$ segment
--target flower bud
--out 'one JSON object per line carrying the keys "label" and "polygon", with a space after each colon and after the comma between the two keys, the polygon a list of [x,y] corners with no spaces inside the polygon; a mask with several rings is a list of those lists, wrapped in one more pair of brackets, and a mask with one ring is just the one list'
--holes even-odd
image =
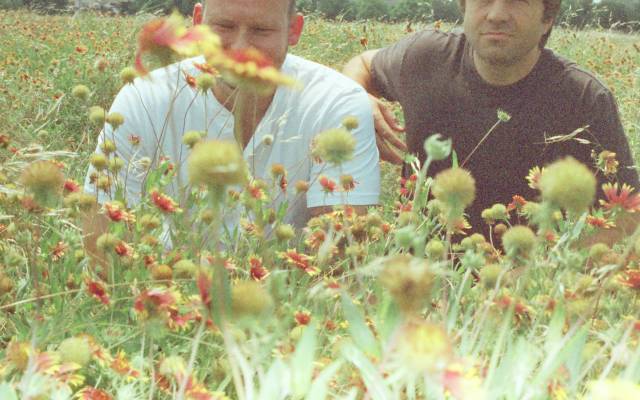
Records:
{"label": "flower bud", "polygon": [[90,90],[87,86],[83,85],[76,85],[72,90],[72,95],[77,98],[83,101],[87,100],[90,94]]}
{"label": "flower bud", "polygon": [[559,207],[575,213],[580,213],[586,210],[594,201],[596,190],[596,180],[592,172],[585,166],[571,157],[555,162],[546,168],[540,179],[540,188],[543,200]]}
{"label": "flower bud", "polygon": [[125,84],[132,84],[138,75],[135,69],[131,67],[126,67],[121,70],[120,75],[121,81]]}
{"label": "flower bud", "polygon": [[255,281],[241,281],[232,287],[232,311],[235,316],[240,317],[248,316],[249,317],[256,317],[264,313],[274,304],[270,294],[267,292],[261,284]]}
{"label": "flower bud", "polygon": [[115,143],[111,140],[110,139],[106,139],[100,146],[101,151],[107,156],[112,153],[116,151],[116,147]]}
{"label": "flower bud", "polygon": [[214,76],[208,73],[201,73],[196,79],[196,84],[199,89],[203,92],[207,92],[208,91],[214,87],[216,81]]}
{"label": "flower bud", "polygon": [[438,161],[443,160],[449,157],[451,153],[452,147],[452,140],[450,139],[442,140],[442,135],[438,134],[435,134],[430,136],[425,140],[424,144],[424,148],[425,152],[429,158],[434,161]]}
{"label": "flower bud", "polygon": [[536,237],[533,231],[528,227],[520,225],[511,228],[506,231],[502,238],[502,243],[507,255],[512,257],[520,255],[526,257],[533,249],[536,243]]}

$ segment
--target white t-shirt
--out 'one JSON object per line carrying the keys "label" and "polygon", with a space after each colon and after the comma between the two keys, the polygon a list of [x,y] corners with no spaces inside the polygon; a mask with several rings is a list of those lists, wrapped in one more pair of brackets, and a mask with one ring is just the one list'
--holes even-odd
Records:
{"label": "white t-shirt", "polygon": [[[289,204],[285,222],[300,228],[310,218],[306,208],[342,204],[369,205],[378,204],[380,188],[379,154],[376,146],[371,104],[365,90],[345,76],[329,68],[293,55],[288,54],[282,68],[283,73],[294,78],[303,85],[303,89],[278,88],[269,107],[243,152],[252,176],[271,182],[271,166],[276,163],[283,164],[287,172],[288,187],[285,193],[275,194],[273,206],[276,210],[285,199]],[[188,85],[184,73],[195,77],[201,72],[192,64],[205,62],[199,57],[150,72],[150,78],[136,80],[133,84],[124,86],[115,99],[110,111],[121,113],[125,118],[124,124],[114,133],[108,123],[100,136],[96,153],[105,139],[113,139],[117,148],[116,155],[123,159],[125,166],[120,172],[118,178],[125,188],[125,196],[129,206],[137,204],[143,194],[145,171],[140,164],[140,159],[149,158],[155,166],[161,156],[169,158],[177,170],[177,177],[164,192],[179,202],[185,201],[180,197],[181,189],[188,186],[186,162],[190,149],[182,143],[183,134],[189,131],[207,131],[209,139],[234,140],[232,114],[209,92],[206,96]],[[345,116],[355,116],[359,122],[358,128],[352,131],[356,142],[355,158],[338,168],[314,162],[310,153],[312,138],[324,130],[340,127]],[[351,175],[356,183],[355,188],[347,193],[339,191],[339,179],[341,175]],[[323,174],[337,183],[338,189],[330,195],[324,192],[318,179]],[[294,185],[297,180],[308,181],[311,185],[306,195],[297,195]],[[84,186],[86,192],[96,194],[96,188],[88,179],[93,170],[90,166]],[[110,200],[110,195],[98,189],[98,199],[100,203]],[[140,138],[140,145],[134,146],[129,139],[132,134]],[[264,142],[265,135],[271,135],[274,141],[269,145]]]}

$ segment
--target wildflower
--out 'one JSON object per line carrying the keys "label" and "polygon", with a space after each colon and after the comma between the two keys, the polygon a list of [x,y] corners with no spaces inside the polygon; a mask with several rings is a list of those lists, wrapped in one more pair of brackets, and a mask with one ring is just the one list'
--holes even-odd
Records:
{"label": "wildflower", "polygon": [[278,241],[285,242],[295,237],[295,232],[294,227],[288,224],[280,224],[282,225],[278,225],[275,231],[276,239],[277,237]]}
{"label": "wildflower", "polygon": [[640,194],[631,194],[635,189],[624,183],[620,189],[617,183],[613,184],[609,183],[605,183],[602,187],[606,200],[600,200],[600,204],[607,210],[611,210],[615,208],[619,208],[627,212],[633,213],[640,210]]}
{"label": "wildflower", "polygon": [[328,193],[332,193],[335,191],[336,187],[336,183],[332,180],[325,176],[321,176],[319,179],[319,182],[322,187],[324,192],[328,194]]}
{"label": "wildflower", "polygon": [[196,85],[202,92],[206,92],[213,88],[215,84],[215,77],[212,75],[208,73],[201,73],[196,79]]}
{"label": "wildflower", "polygon": [[523,207],[527,204],[527,200],[523,197],[519,195],[514,195],[512,198],[512,202],[507,205],[507,212],[513,211],[514,210],[521,211]]}
{"label": "wildflower", "polygon": [[620,281],[623,285],[635,290],[640,290],[640,269],[628,269],[622,273],[622,278],[621,276]]}
{"label": "wildflower", "polygon": [[158,316],[165,316],[168,309],[175,304],[176,300],[172,293],[171,293],[165,289],[160,289],[156,288],[154,289],[145,290],[139,295],[138,295],[134,301],[134,310],[138,313],[144,314],[145,316],[149,315]]}
{"label": "wildflower", "polygon": [[269,275],[269,271],[262,265],[262,259],[255,257],[249,257],[250,270],[250,274],[252,278],[256,281],[261,281],[265,279]]}
{"label": "wildflower", "polygon": [[402,327],[399,333],[397,354],[402,363],[414,371],[436,372],[445,368],[452,356],[452,347],[449,339],[449,335],[441,326],[419,320],[411,320]]}
{"label": "wildflower", "polygon": [[55,262],[61,259],[64,255],[68,249],[69,247],[65,242],[61,241],[59,241],[54,247],[51,251],[52,256],[51,259]]}
{"label": "wildflower", "polygon": [[14,365],[16,369],[22,371],[26,369],[28,365],[30,357],[34,353],[34,349],[30,346],[28,342],[24,342],[13,340],[6,346],[6,357],[9,362]]}
{"label": "wildflower", "polygon": [[221,186],[241,184],[245,182],[247,173],[246,166],[243,156],[237,143],[231,141],[212,140],[204,142],[198,143],[194,148],[187,161],[188,171],[190,182],[195,185],[208,185]]}
{"label": "wildflower", "polygon": [[590,215],[586,217],[586,222],[591,226],[604,229],[608,229],[613,227],[616,225],[615,224],[604,217]]}
{"label": "wildflower", "polygon": [[425,260],[418,259],[406,254],[402,254],[386,258],[383,263],[383,269],[379,277],[381,283],[390,293],[402,311],[409,313],[419,312],[424,300],[430,297],[432,287],[435,282],[435,275]]}
{"label": "wildflower", "polygon": [[274,66],[271,60],[257,49],[250,47],[245,49],[233,49],[207,56],[208,63],[218,69],[223,79],[233,86],[240,88],[247,88],[259,94],[267,94],[271,91],[273,87],[282,85],[296,88],[297,84],[294,80],[283,74]]}
{"label": "wildflower", "polygon": [[346,192],[350,191],[354,189],[356,185],[355,181],[351,175],[341,175],[340,178],[340,184],[343,190]]}
{"label": "wildflower", "polygon": [[475,198],[475,180],[468,171],[461,168],[456,168],[443,171],[436,175],[433,185],[432,191],[435,198],[450,208],[454,214],[461,214],[463,210],[471,204]]}
{"label": "wildflower", "polygon": [[304,254],[299,253],[292,249],[285,251],[278,254],[280,258],[284,259],[288,264],[296,267],[304,271],[310,275],[316,275],[319,271],[314,267],[310,265],[312,257]]}
{"label": "wildflower", "polygon": [[305,310],[306,311],[299,311],[295,312],[294,317],[295,320],[298,325],[306,326],[307,325],[311,322],[312,317],[310,312]]}
{"label": "wildflower", "polygon": [[80,191],[80,187],[79,186],[75,181],[71,179],[66,179],[63,185],[63,189],[65,193],[75,193]]}
{"label": "wildflower", "polygon": [[441,259],[445,255],[446,249],[445,244],[441,240],[437,239],[433,239],[426,243],[425,252],[428,258],[432,260],[436,260]]}
{"label": "wildflower", "polygon": [[109,160],[108,170],[113,173],[118,173],[124,166],[124,162],[121,158],[117,157],[114,157]]}
{"label": "wildflower", "polygon": [[597,243],[593,245],[592,245],[589,250],[589,257],[593,262],[598,263],[608,254],[611,250],[609,246],[603,243]]}
{"label": "wildflower", "polygon": [[588,168],[571,157],[568,157],[562,160],[557,161],[548,166],[540,178],[539,187],[544,200],[569,211],[578,213],[586,210],[593,202],[596,190],[596,179]]}
{"label": "wildflower", "polygon": [[114,131],[116,130],[123,124],[125,120],[123,115],[119,113],[115,112],[114,112],[107,115],[105,121],[111,125]]}
{"label": "wildflower", "polygon": [[354,130],[358,128],[359,124],[358,118],[354,116],[347,116],[343,119],[342,124],[344,128],[350,131]]}
{"label": "wildflower", "polygon": [[148,71],[144,66],[142,62],[142,56],[148,53],[165,65],[171,63],[174,54],[187,55],[198,53],[204,50],[203,46],[206,46],[206,50],[212,54],[214,54],[219,50],[220,42],[219,38],[211,33],[206,25],[198,25],[188,29],[184,27],[183,19],[178,13],[174,13],[170,17],[166,18],[155,19],[144,25],[138,37],[138,49],[136,53],[135,66],[137,72],[141,75],[146,75]]}
{"label": "wildflower", "polygon": [[92,281],[88,279],[84,282],[86,283],[88,293],[96,298],[105,305],[108,305],[110,302],[109,297],[103,284],[97,281]]}
{"label": "wildflower", "polygon": [[512,257],[519,256],[527,256],[534,247],[536,243],[536,237],[533,231],[528,227],[520,225],[521,226],[515,226],[507,230],[502,237],[503,246],[507,254]]}
{"label": "wildflower", "polygon": [[424,142],[424,147],[425,153],[429,157],[434,161],[438,161],[446,159],[451,154],[452,146],[452,139],[442,140],[442,135],[436,134],[428,137]]}
{"label": "wildflower", "polygon": [[273,301],[272,297],[264,288],[261,284],[254,280],[249,281],[241,281],[234,285],[231,292],[232,304],[232,312],[237,317],[256,317],[264,313],[273,306]]}
{"label": "wildflower", "polygon": [[121,241],[114,247],[114,251],[118,256],[123,257],[132,257],[133,255],[133,248],[125,242]]}
{"label": "wildflower", "polygon": [[98,106],[94,106],[89,109],[89,120],[93,123],[99,125],[101,125],[105,123],[107,114],[106,113],[104,109]]}
{"label": "wildflower", "polygon": [[129,143],[134,146],[138,146],[140,144],[141,140],[141,139],[139,135],[131,134],[128,138]]}
{"label": "wildflower", "polygon": [[90,90],[87,86],[83,85],[76,85],[72,90],[72,95],[77,98],[81,100],[86,101],[88,98],[90,94]]}
{"label": "wildflower", "polygon": [[612,176],[616,174],[618,170],[619,163],[616,158],[616,153],[609,151],[605,150],[598,154],[597,161],[597,166],[599,170],[603,171],[606,176]]}
{"label": "wildflower", "polygon": [[349,131],[343,128],[338,128],[334,129],[330,129],[320,133],[315,137],[312,150],[312,155],[320,159],[325,162],[335,165],[339,165],[352,159],[354,154],[356,143],[355,139]]}
{"label": "wildflower", "polygon": [[190,148],[192,149],[203,137],[206,137],[206,132],[202,131],[188,131],[183,135],[182,142]]}
{"label": "wildflower", "polygon": [[138,75],[137,71],[134,68],[130,67],[126,67],[121,70],[120,74],[120,78],[124,84],[132,84]]}
{"label": "wildflower", "polygon": [[108,160],[106,156],[103,154],[95,153],[91,155],[89,163],[97,170],[100,171],[105,169],[108,165]]}
{"label": "wildflower", "polygon": [[154,266],[151,270],[151,275],[153,280],[160,281],[168,281],[172,280],[173,276],[173,271],[169,265],[163,264]]}
{"label": "wildflower", "polygon": [[497,282],[499,277],[502,273],[503,269],[500,265],[494,264],[490,264],[485,266],[480,269],[480,282],[486,287],[484,288],[490,289],[494,288]]}
{"label": "wildflower", "polygon": [[86,338],[82,337],[70,337],[61,342],[58,348],[58,353],[60,354],[62,362],[72,362],[81,366],[82,367],[86,366],[91,361],[91,349]]}
{"label": "wildflower", "polygon": [[185,279],[192,278],[196,275],[198,267],[189,259],[183,259],[174,264],[173,269],[174,273],[177,278]]}
{"label": "wildflower", "polygon": [[65,177],[60,170],[60,168],[50,161],[37,161],[29,164],[23,172],[20,179],[22,184],[33,194],[37,202],[44,205],[55,199],[61,193],[65,181]]}
{"label": "wildflower", "polygon": [[91,387],[86,387],[81,390],[76,395],[79,400],[113,400],[112,396],[102,390]]}
{"label": "wildflower", "polygon": [[308,191],[309,187],[309,183],[305,181],[297,181],[295,185],[296,193],[300,194],[301,193],[305,193]]}
{"label": "wildflower", "polygon": [[153,190],[150,195],[152,201],[156,206],[161,211],[165,213],[177,213],[181,212],[181,210],[176,202],[168,196],[163,194],[156,190]]}
{"label": "wildflower", "polygon": [[97,238],[96,242],[96,246],[99,250],[104,251],[110,251],[114,249],[117,244],[119,244],[120,240],[116,235],[109,233],[104,233]]}
{"label": "wildflower", "polygon": [[262,140],[262,143],[267,146],[271,146],[274,140],[274,139],[273,135],[271,135],[267,134],[266,136],[265,134]]}
{"label": "wildflower", "polygon": [[140,224],[146,231],[150,231],[155,229],[159,227],[161,223],[160,219],[156,216],[151,214],[144,214],[140,219]]}

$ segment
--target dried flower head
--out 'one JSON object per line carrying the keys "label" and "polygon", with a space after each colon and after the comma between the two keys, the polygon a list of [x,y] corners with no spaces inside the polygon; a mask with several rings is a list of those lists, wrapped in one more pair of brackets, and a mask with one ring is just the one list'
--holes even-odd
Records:
{"label": "dried flower head", "polygon": [[237,143],[231,141],[213,140],[198,143],[194,148],[187,161],[188,171],[190,182],[195,185],[208,185],[221,186],[241,184],[245,182],[247,177],[247,170],[245,161]]}
{"label": "dried flower head", "polygon": [[386,258],[384,261],[384,266],[379,278],[383,286],[389,291],[401,310],[407,313],[418,313],[425,300],[430,298],[431,289],[435,281],[436,276],[426,260],[415,258],[409,255],[403,254]]}
{"label": "dried flower head", "polygon": [[272,297],[264,288],[262,284],[254,280],[249,281],[241,281],[235,284],[232,289],[232,311],[235,317],[258,317],[272,307],[273,303]]}
{"label": "dried flower head", "polygon": [[519,256],[528,256],[533,249],[536,243],[536,237],[534,232],[529,227],[520,225],[519,226],[515,226],[507,230],[502,237],[502,241],[506,254],[512,257]]}
{"label": "dried flower head", "polygon": [[462,211],[472,203],[475,198],[475,181],[468,170],[460,168],[448,169],[437,174],[434,180],[432,191],[435,198],[451,209]]}
{"label": "dried flower head", "polygon": [[85,85],[76,85],[72,90],[72,95],[77,98],[83,101],[86,101],[89,97],[90,93],[90,89]]}
{"label": "dried flower head", "polygon": [[65,178],[58,165],[50,161],[36,161],[29,164],[23,172],[20,180],[27,190],[33,193],[35,201],[44,205],[57,198],[62,192]]}
{"label": "dried flower head", "polygon": [[539,186],[544,200],[569,211],[579,213],[585,211],[594,201],[596,190],[596,180],[592,172],[585,166],[571,157],[566,158],[555,162],[546,168],[540,179]]}
{"label": "dried flower head", "polygon": [[351,133],[344,128],[335,128],[320,133],[315,137],[312,152],[313,156],[319,158],[323,161],[335,165],[339,165],[352,159],[355,151],[356,143],[355,139]]}

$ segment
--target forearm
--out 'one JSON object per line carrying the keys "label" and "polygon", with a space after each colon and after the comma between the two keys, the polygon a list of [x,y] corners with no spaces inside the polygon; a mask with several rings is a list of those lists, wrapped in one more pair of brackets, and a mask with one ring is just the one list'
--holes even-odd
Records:
{"label": "forearm", "polygon": [[379,93],[377,92],[373,83],[373,77],[371,71],[371,64],[374,56],[380,50],[369,50],[353,58],[344,65],[342,73],[355,81],[359,84],[370,94],[379,97]]}

